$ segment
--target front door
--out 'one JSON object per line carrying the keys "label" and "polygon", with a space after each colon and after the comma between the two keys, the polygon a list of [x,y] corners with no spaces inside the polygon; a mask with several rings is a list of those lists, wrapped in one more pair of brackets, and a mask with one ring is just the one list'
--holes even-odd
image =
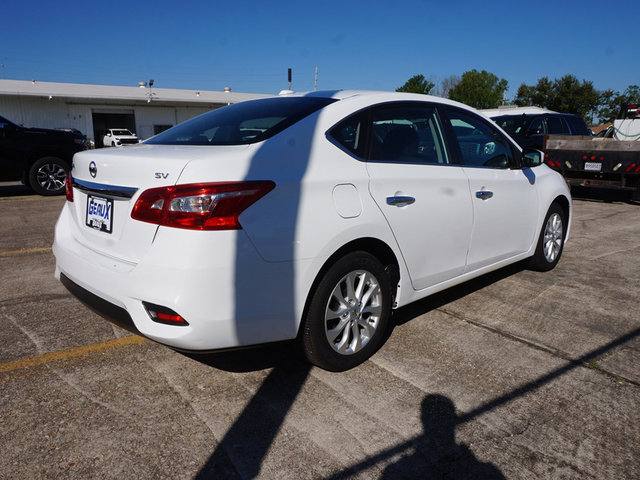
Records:
{"label": "front door", "polygon": [[537,225],[538,200],[535,185],[535,175],[530,168],[521,168],[519,158],[520,152],[504,135],[486,121],[468,112],[456,109],[446,109],[448,131],[456,141],[458,161],[468,179],[473,208],[473,227],[466,271],[472,271],[524,253],[530,249],[536,233]]}

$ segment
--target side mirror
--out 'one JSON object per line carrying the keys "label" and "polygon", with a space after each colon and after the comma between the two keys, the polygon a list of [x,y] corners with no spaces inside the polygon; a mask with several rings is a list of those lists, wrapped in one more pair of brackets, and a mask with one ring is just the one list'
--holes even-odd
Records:
{"label": "side mirror", "polygon": [[522,160],[523,166],[531,168],[543,164],[544,154],[542,151],[535,149],[528,148],[523,150]]}

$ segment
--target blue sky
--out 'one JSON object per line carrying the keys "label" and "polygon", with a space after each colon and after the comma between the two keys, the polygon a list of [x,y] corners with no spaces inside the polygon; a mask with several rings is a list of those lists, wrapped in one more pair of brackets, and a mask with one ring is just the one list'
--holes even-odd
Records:
{"label": "blue sky", "polygon": [[615,2],[577,1],[441,1],[411,0],[378,2],[369,0],[297,2],[267,1],[150,2],[0,1],[0,29],[4,40],[0,48],[0,78],[114,85],[132,85],[154,78],[156,87],[208,90],[220,90],[229,85],[235,92],[274,93],[287,87],[287,68],[293,68],[293,90],[301,91],[314,90],[314,66],[318,67],[318,89],[363,89],[394,90],[416,73],[436,82],[472,69],[485,70],[509,81],[508,98],[513,98],[520,84],[535,84],[543,75],[553,79],[568,74],[593,82],[596,88],[623,91],[629,84],[640,84],[640,55],[638,51],[638,19],[640,15],[640,0],[619,0]]}

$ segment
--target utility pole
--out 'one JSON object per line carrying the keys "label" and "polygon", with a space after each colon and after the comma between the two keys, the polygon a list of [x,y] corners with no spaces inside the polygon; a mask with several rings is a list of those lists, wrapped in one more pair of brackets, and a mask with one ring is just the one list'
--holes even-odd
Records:
{"label": "utility pole", "polygon": [[318,67],[316,64],[315,69],[314,86],[314,91],[317,91],[318,85]]}

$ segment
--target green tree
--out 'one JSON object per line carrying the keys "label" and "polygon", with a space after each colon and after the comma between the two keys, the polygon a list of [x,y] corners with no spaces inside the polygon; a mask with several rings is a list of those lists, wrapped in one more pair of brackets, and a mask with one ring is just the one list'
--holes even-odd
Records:
{"label": "green tree", "polygon": [[552,81],[547,77],[542,77],[535,86],[521,85],[518,89],[514,104],[521,106],[529,105],[538,106],[564,113],[571,113],[579,115],[587,119],[592,118],[599,106],[603,93],[595,89],[592,82],[584,80],[580,81],[573,75],[566,75]]}
{"label": "green tree", "polygon": [[425,79],[423,75],[419,74],[412,77],[402,86],[395,90],[398,92],[403,92],[424,94],[428,94],[435,85],[431,82]]}
{"label": "green tree", "polygon": [[508,82],[504,79],[500,79],[495,75],[484,70],[479,73],[476,69],[463,73],[460,80],[449,92],[449,98],[466,104],[479,109],[497,108],[503,102],[504,96],[508,86]]}
{"label": "green tree", "polygon": [[601,122],[606,123],[612,122],[616,118],[621,106],[640,103],[640,86],[636,85],[629,85],[625,91],[621,94],[619,92],[611,90],[606,90],[600,94],[599,104],[597,112]]}

